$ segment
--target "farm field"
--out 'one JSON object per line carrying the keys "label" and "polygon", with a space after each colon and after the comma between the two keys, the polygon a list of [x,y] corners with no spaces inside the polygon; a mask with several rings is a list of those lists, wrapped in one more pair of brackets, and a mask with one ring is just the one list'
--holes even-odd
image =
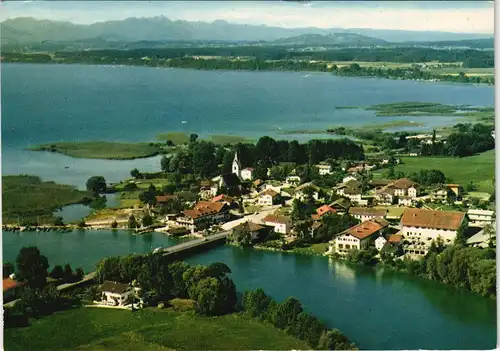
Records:
{"label": "farm field", "polygon": [[[434,169],[441,170],[445,176],[449,178],[455,183],[459,183],[465,185],[472,181],[477,187],[477,191],[482,192],[487,192],[491,194],[494,190],[492,180],[495,174],[495,151],[491,150],[474,156],[460,158],[450,157],[400,157],[403,163],[395,167],[395,172],[403,172],[406,174],[417,172],[423,169]],[[383,177],[384,171],[379,171],[374,173],[374,178],[379,178]]]}

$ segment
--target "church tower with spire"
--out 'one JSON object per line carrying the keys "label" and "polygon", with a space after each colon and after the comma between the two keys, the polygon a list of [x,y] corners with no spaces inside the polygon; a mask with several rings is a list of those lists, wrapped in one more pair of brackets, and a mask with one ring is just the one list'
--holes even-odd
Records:
{"label": "church tower with spire", "polygon": [[235,152],[235,156],[232,165],[232,173],[236,174],[239,178],[241,175],[241,164],[238,158],[237,152]]}

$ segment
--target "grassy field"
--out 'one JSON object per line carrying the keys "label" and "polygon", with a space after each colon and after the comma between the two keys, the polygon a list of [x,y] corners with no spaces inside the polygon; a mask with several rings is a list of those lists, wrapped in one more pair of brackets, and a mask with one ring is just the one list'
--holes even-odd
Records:
{"label": "grassy field", "polygon": [[81,202],[86,198],[90,198],[91,194],[68,185],[63,185],[52,182],[42,182],[40,178],[35,176],[20,175],[18,176],[2,176],[2,201],[2,214],[4,223],[18,223],[18,213],[22,220],[36,221],[38,215],[44,224],[52,223],[54,219],[52,214],[56,209],[65,205]]}
{"label": "grassy field", "polygon": [[307,247],[299,248],[295,248],[291,251],[295,253],[303,254],[307,254],[320,255],[324,254],[329,245],[329,243],[317,243]]}
{"label": "grassy field", "polygon": [[449,75],[457,75],[461,72],[465,73],[468,76],[494,76],[494,68],[466,68],[458,67],[460,68],[448,67],[443,68],[433,68],[426,70],[434,74]]}
{"label": "grassy field", "polygon": [[96,141],[90,142],[65,142],[40,145],[30,149],[36,151],[49,151],[61,153],[72,157],[79,158],[114,159],[121,160],[143,158],[154,156],[160,152],[160,147],[146,143],[123,143]]}
{"label": "grassy field", "polygon": [[[465,185],[472,181],[477,187],[477,191],[492,193],[493,189],[492,180],[495,174],[495,151],[491,150],[474,156],[461,158],[449,157],[402,157],[403,164],[398,165],[394,168],[396,172],[400,171],[406,174],[414,172],[418,172],[423,169],[435,169],[440,170],[448,177],[452,179],[454,183],[459,183]],[[386,171],[382,170],[374,173],[374,178],[381,178]]]}
{"label": "grassy field", "polygon": [[28,328],[5,329],[4,334],[5,350],[132,350],[136,351],[149,350],[216,350],[309,349],[306,343],[289,336],[282,331],[253,319],[234,314],[218,317],[199,317],[190,312],[176,312],[169,310],[146,309],[134,312],[121,310],[92,308],[81,308],[58,313],[36,321]]}
{"label": "grassy field", "polygon": [[208,139],[208,140],[213,142],[216,144],[224,144],[222,145],[228,144],[247,143],[252,141],[244,137],[233,135],[211,135]]}

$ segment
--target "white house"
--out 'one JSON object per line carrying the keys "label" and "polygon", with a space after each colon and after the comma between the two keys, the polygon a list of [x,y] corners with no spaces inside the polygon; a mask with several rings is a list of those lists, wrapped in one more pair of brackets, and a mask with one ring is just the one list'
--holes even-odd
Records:
{"label": "white house", "polygon": [[241,171],[240,175],[243,180],[252,180],[253,178],[254,169],[252,168],[245,168]]}
{"label": "white house", "polygon": [[383,208],[363,207],[350,207],[349,210],[349,214],[354,217],[362,221],[379,218],[383,218],[385,217],[387,213],[387,209]]}
{"label": "white house", "polygon": [[467,211],[467,215],[469,219],[469,225],[479,227],[483,227],[488,224],[492,224],[493,220],[494,211],[475,209],[470,209]]}
{"label": "white house", "polygon": [[288,186],[293,187],[298,186],[300,183],[301,179],[299,176],[293,175],[291,175],[286,177],[285,182]]}
{"label": "white house", "polygon": [[383,247],[387,242],[387,239],[382,235],[381,235],[376,239],[375,240],[375,248],[379,251],[381,251]]}
{"label": "white house", "polygon": [[412,200],[413,198],[409,196],[400,196],[402,197],[398,197],[398,205],[405,206],[411,206],[412,204]]}
{"label": "white house", "polygon": [[107,281],[100,286],[99,290],[101,293],[101,302],[110,306],[124,306],[132,303],[135,296],[135,291],[130,285],[113,282]]}
{"label": "white house", "polygon": [[295,188],[294,198],[304,201],[307,197],[307,193],[306,189],[311,188],[312,190],[312,197],[317,201],[319,197],[319,187],[310,182],[309,183],[305,183]]}
{"label": "white house", "polygon": [[324,175],[328,175],[332,174],[331,165],[327,164],[319,164],[315,166],[318,168],[319,175],[324,176]]}
{"label": "white house", "polygon": [[440,236],[445,244],[448,245],[453,243],[456,237],[458,230],[463,223],[467,226],[467,220],[464,212],[445,211],[439,211],[411,208],[407,208],[403,214],[401,221],[401,235],[406,243],[405,248],[405,253],[416,255],[425,255],[432,242]]}
{"label": "white house", "polygon": [[263,221],[264,225],[273,227],[275,232],[278,233],[284,234],[288,234],[290,233],[291,225],[291,221],[288,217],[282,216],[269,215],[264,218],[263,217],[262,223]]}
{"label": "white house", "polygon": [[353,181],[358,181],[357,177],[353,174],[349,175],[347,175],[347,176],[343,178],[342,182],[345,183],[346,183],[352,180]]}
{"label": "white house", "polygon": [[280,193],[277,192],[272,189],[267,189],[259,195],[258,202],[259,205],[264,206],[272,206],[278,204],[280,200]]}
{"label": "white house", "polygon": [[341,254],[346,254],[351,250],[355,249],[359,250],[368,248],[374,242],[376,237],[389,225],[389,222],[384,219],[377,218],[377,219],[368,220],[361,223],[346,230],[335,237],[330,243],[330,252],[335,252]]}
{"label": "white house", "polygon": [[379,203],[388,204],[392,204],[395,197],[407,197],[412,199],[418,196],[420,187],[418,183],[414,182],[407,178],[401,178],[387,185],[376,191],[376,195],[375,196]]}

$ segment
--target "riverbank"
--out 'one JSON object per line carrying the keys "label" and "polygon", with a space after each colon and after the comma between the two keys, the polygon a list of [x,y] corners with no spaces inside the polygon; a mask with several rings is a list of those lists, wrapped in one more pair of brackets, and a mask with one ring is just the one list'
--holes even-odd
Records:
{"label": "riverbank", "polygon": [[100,141],[91,141],[89,142],[56,142],[48,144],[37,145],[28,149],[30,151],[46,151],[60,153],[71,157],[80,158],[118,160],[129,160],[153,157],[163,152],[168,151],[164,145],[151,143],[124,143]]}
{"label": "riverbank", "polygon": [[7,329],[3,332],[6,348],[10,350],[33,350],[37,349],[50,350],[73,349],[92,350],[117,349],[138,350],[235,350],[280,349],[310,349],[307,343],[287,335],[284,331],[236,313],[217,317],[200,317],[191,312],[179,312],[149,308],[135,312],[95,308],[79,308],[54,314],[36,321],[30,326],[25,328]]}

